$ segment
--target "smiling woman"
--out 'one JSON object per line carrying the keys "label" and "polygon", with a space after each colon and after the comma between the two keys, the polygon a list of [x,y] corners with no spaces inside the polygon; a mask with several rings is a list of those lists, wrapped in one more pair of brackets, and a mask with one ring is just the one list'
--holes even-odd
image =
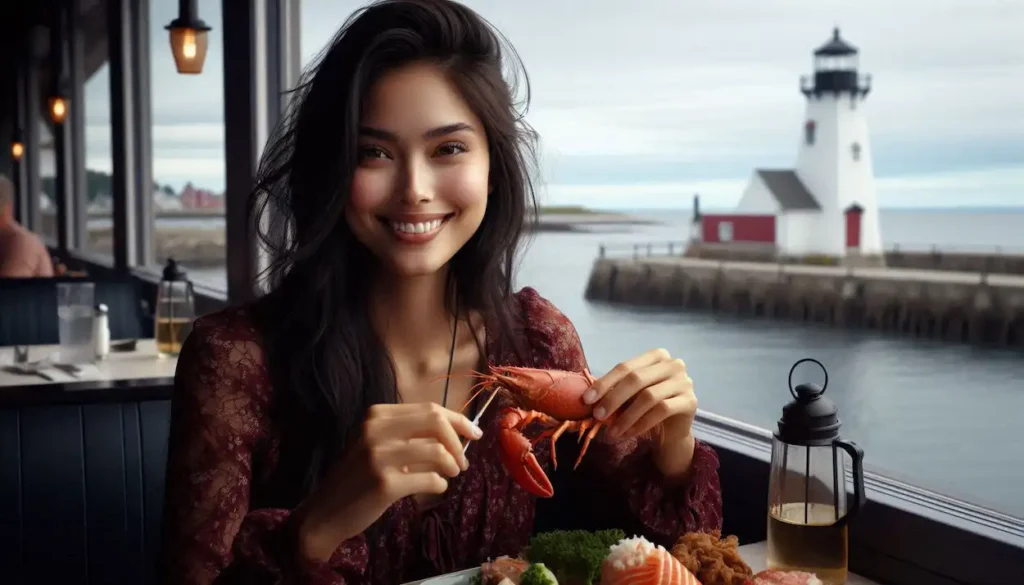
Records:
{"label": "smiling woman", "polygon": [[[537,209],[531,182],[535,138],[516,103],[514,86],[501,68],[518,63],[498,33],[472,10],[450,0],[382,0],[354,14],[302,82],[290,112],[267,146],[251,201],[257,214],[273,208],[258,234],[276,258],[269,271],[270,293],[254,303],[205,316],[197,322],[180,355],[170,435],[162,577],[173,583],[250,582],[399,583],[478,565],[488,558],[521,553],[533,529],[538,497],[566,503],[585,487],[594,509],[546,515],[546,522],[583,528],[596,508],[618,526],[669,546],[686,532],[721,529],[721,510],[716,453],[690,433],[697,403],[685,363],[662,350],[647,351],[598,378],[591,377],[574,325],[534,289],[513,290],[513,268],[527,216]],[[546,479],[556,460],[551,444],[567,429],[586,437],[580,467],[555,490]],[[531,372],[534,384],[518,387],[503,379],[508,393],[473,396],[474,372]],[[550,441],[527,439],[528,422],[536,421]],[[461,410],[477,411],[472,423]],[[561,382],[575,380],[571,393]]]}

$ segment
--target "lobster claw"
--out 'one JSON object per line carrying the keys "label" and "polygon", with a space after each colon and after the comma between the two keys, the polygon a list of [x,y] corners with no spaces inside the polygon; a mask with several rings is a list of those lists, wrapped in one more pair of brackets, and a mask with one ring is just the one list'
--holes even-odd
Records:
{"label": "lobster claw", "polygon": [[516,423],[523,419],[520,412],[513,410],[505,415],[505,419],[512,424],[502,425],[498,435],[499,451],[502,463],[515,482],[528,492],[539,497],[548,498],[552,497],[554,493],[552,484],[533,453],[531,442],[516,428]]}

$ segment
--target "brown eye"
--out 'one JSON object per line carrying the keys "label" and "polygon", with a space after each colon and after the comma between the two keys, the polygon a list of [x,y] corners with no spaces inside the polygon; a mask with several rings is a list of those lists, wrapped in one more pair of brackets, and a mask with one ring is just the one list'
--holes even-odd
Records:
{"label": "brown eye", "polygon": [[381,148],[374,146],[368,146],[362,148],[360,152],[360,159],[383,159],[388,157],[387,153]]}
{"label": "brown eye", "polygon": [[448,156],[460,154],[466,151],[465,145],[457,142],[449,142],[440,146],[437,151],[440,156]]}

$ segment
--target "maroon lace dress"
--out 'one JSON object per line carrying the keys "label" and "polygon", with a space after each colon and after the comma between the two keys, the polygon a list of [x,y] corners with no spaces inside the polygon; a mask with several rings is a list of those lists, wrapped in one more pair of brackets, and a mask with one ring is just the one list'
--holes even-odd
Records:
{"label": "maroon lace dress", "polygon": [[[412,498],[401,499],[388,510],[379,540],[370,543],[364,534],[344,542],[326,563],[313,563],[297,556],[288,509],[254,509],[250,502],[273,501],[276,487],[270,477],[277,464],[281,435],[272,413],[273,395],[261,348],[260,337],[242,307],[199,318],[179,358],[171,426],[161,574],[167,583],[184,584],[234,583],[397,584],[424,577],[467,568],[502,554],[516,555],[525,547],[533,530],[538,500],[513,483],[500,463],[495,439],[496,403],[487,410],[480,424],[486,434],[468,452],[470,468],[451,481],[443,501],[428,510],[421,510]],[[555,497],[541,503],[554,509],[584,505],[584,516],[609,520],[605,524],[636,531],[661,544],[670,545],[685,532],[721,529],[721,502],[717,455],[708,445],[698,442],[689,481],[684,485],[667,485],[649,457],[649,441],[633,440],[612,444],[595,441],[580,467],[569,475],[579,489],[556,487]],[[528,287],[516,295],[526,319],[525,340],[532,363],[523,364],[488,340],[489,363],[580,371],[587,366],[578,335],[566,316]],[[538,460],[549,462],[543,446],[538,445]]]}

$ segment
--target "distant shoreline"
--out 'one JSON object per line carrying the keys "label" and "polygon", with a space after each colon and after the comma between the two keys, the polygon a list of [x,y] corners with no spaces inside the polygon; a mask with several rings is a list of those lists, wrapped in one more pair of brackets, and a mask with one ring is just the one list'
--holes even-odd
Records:
{"label": "distant shoreline", "polygon": [[[539,209],[539,216],[543,218],[571,219],[573,223],[589,223],[656,224],[660,222],[646,218],[637,218],[631,214],[658,214],[662,213],[689,214],[690,208],[638,208],[626,210],[591,208],[580,206],[546,206]],[[1024,212],[1024,206],[962,206],[960,207],[880,207],[881,212],[973,213]],[[212,219],[225,217],[223,209],[190,209],[186,210],[163,210],[155,212],[155,217],[159,219]],[[111,219],[112,210],[87,212],[88,219]],[[734,213],[734,209],[718,208],[705,208],[701,212],[716,214]],[[55,211],[43,210],[41,215],[55,215]]]}

